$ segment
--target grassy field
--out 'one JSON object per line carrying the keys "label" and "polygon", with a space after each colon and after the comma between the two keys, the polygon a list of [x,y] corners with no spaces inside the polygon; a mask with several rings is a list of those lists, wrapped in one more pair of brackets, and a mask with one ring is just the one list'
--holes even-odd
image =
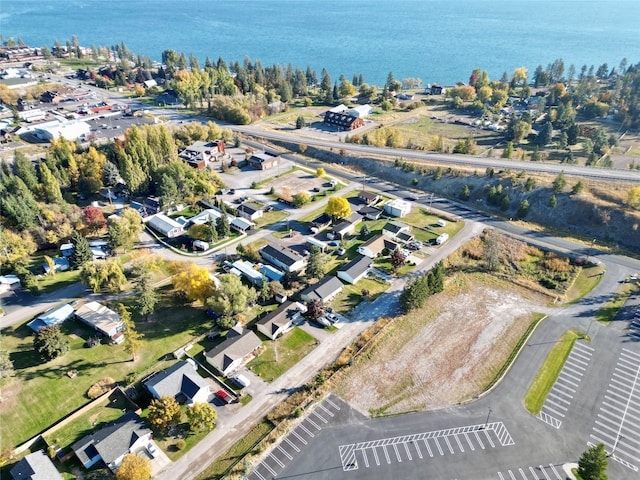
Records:
{"label": "grassy field", "polygon": [[[195,337],[207,331],[209,322],[203,310],[173,303],[165,289],[156,313],[149,322],[140,321],[136,323],[137,330],[144,335],[142,348],[135,362],[130,361],[131,357],[123,351],[123,346],[102,344],[93,348],[86,348],[85,340],[96,333],[76,320],[69,320],[62,325],[62,331],[70,341],[71,351],[51,362],[43,363],[33,348],[33,332],[23,323],[3,330],[3,346],[8,351],[14,366],[15,375],[3,384],[3,401],[0,405],[0,437],[3,448],[9,445],[17,445],[45,429],[89,401],[85,394],[89,387],[107,375],[119,383],[131,374],[139,375],[153,368],[164,368],[163,358]],[[73,379],[65,374],[72,369],[79,373]]]}
{"label": "grassy field", "polygon": [[581,269],[572,286],[567,291],[565,295],[567,303],[572,303],[583,297],[593,290],[599,283],[607,269],[602,265],[593,266]]}
{"label": "grassy field", "polygon": [[260,355],[249,362],[247,367],[266,381],[272,381],[281,375],[303,358],[317,346],[317,341],[311,335],[296,327],[275,341],[265,343],[265,349]]}
{"label": "grassy field", "polygon": [[637,284],[629,283],[623,283],[610,300],[596,312],[595,316],[597,321],[607,324],[614,320],[617,314],[631,294],[639,292],[640,288]]}
{"label": "grassy field", "polygon": [[51,445],[55,444],[65,449],[93,431],[100,428],[122,416],[125,410],[131,410],[132,404],[126,400],[123,395],[116,391],[104,402],[98,404],[78,418],[46,437],[47,442]]}
{"label": "grassy field", "polygon": [[370,301],[374,300],[382,293],[390,287],[390,283],[381,283],[368,278],[364,278],[355,285],[346,284],[340,294],[334,298],[330,304],[338,313],[345,314],[354,308],[363,300],[362,291],[364,289],[369,290],[369,297]]}
{"label": "grassy field", "polygon": [[558,341],[552,348],[526,394],[524,401],[525,406],[531,414],[537,415],[540,411],[548,394],[553,386],[559,374],[577,339],[585,338],[585,334],[574,329],[570,329],[564,333]]}
{"label": "grassy field", "polygon": [[214,462],[207,467],[195,480],[218,480],[222,478],[228,470],[245,456],[249,452],[254,448],[254,446],[273,430],[274,426],[269,420],[264,420],[253,428],[250,432],[237,442]]}
{"label": "grassy field", "polygon": [[262,228],[267,225],[273,224],[285,219],[288,215],[287,213],[281,210],[274,209],[270,211],[265,213],[264,213],[262,217],[255,220],[255,222],[258,228]]}

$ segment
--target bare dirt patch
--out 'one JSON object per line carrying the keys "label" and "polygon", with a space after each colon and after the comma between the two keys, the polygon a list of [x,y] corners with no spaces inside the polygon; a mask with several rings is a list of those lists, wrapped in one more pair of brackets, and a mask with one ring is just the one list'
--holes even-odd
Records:
{"label": "bare dirt patch", "polygon": [[287,188],[292,195],[301,192],[306,192],[312,195],[316,187],[319,191],[328,186],[328,182],[322,178],[316,176],[304,170],[297,170],[295,171],[275,179],[265,185],[266,188],[273,188],[275,192],[283,193]]}
{"label": "bare dirt patch", "polygon": [[381,413],[396,413],[414,410],[443,408],[470,398],[480,393],[495,376],[537,313],[549,312],[546,297],[483,274],[458,274],[451,279],[446,291],[431,298],[427,308],[400,317],[366,358],[360,357],[337,386],[336,391],[355,407],[364,412]]}

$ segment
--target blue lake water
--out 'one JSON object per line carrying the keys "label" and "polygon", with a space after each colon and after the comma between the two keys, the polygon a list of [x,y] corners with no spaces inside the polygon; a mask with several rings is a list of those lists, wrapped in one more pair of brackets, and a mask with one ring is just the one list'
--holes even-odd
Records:
{"label": "blue lake water", "polygon": [[56,38],[63,43],[75,33],[82,45],[112,45],[124,41],[133,52],[159,59],[163,50],[169,48],[197,56],[202,64],[207,55],[215,61],[220,55],[226,60],[260,59],[264,65],[290,63],[305,69],[308,64],[319,72],[324,66],[335,80],[342,73],[350,79],[354,73],[362,73],[368,83],[383,84],[391,70],[397,79],[416,76],[427,82],[446,84],[468,80],[471,70],[480,67],[489,72],[492,78],[498,78],[505,72],[524,65],[532,72],[539,63],[545,66],[557,58],[563,58],[567,67],[573,63],[579,71],[583,64],[617,66],[623,57],[630,63],[640,63],[640,0],[333,0],[0,0],[0,31],[5,38],[18,36],[31,46],[52,45]]}

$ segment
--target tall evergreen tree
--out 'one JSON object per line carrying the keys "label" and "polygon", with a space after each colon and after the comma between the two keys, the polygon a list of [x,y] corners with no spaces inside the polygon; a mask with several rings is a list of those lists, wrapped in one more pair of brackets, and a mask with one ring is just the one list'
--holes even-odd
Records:
{"label": "tall evergreen tree", "polygon": [[79,269],[87,263],[93,259],[93,256],[88,242],[84,236],[77,231],[74,231],[72,238],[72,242],[74,246],[74,249],[70,259],[71,266],[75,269]]}
{"label": "tall evergreen tree", "polygon": [[216,229],[218,233],[219,238],[227,238],[230,234],[230,227],[228,219],[226,215],[221,215],[217,220],[216,225]]}
{"label": "tall evergreen tree", "polygon": [[583,480],[607,480],[608,478],[606,471],[608,465],[607,454],[604,444],[600,443],[599,444],[591,447],[583,453],[578,463],[578,468],[577,472]]}

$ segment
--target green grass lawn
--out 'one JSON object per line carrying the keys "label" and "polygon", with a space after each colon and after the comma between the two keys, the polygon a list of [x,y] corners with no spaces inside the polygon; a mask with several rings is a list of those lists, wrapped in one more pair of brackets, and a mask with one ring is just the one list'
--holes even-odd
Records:
{"label": "green grass lawn", "polygon": [[614,320],[617,314],[631,294],[639,292],[640,288],[638,285],[631,283],[623,283],[610,300],[596,312],[595,316],[597,321],[607,324]]}
{"label": "green grass lawn", "polygon": [[176,218],[182,216],[187,217],[185,218],[190,218],[196,215],[200,212],[193,208],[194,207],[189,206],[189,207],[179,211],[171,213],[169,216],[171,218]]}
{"label": "green grass lawn", "polygon": [[578,274],[572,286],[567,291],[565,295],[567,303],[572,303],[582,298],[594,289],[599,283],[607,269],[602,265],[592,266],[593,267],[582,268]]}
{"label": "green grass lawn", "polygon": [[70,270],[63,272],[58,272],[54,275],[44,275],[38,278],[37,287],[38,285],[38,294],[44,294],[49,293],[80,281],[80,270]]}
{"label": "green grass lawn", "polygon": [[111,397],[104,402],[98,404],[78,418],[46,437],[47,442],[51,445],[55,444],[65,449],[93,431],[100,428],[122,416],[124,411],[132,409],[132,404],[126,400],[123,395],[116,391]]}
{"label": "green grass lawn", "polygon": [[564,333],[558,341],[552,348],[526,394],[524,402],[527,409],[532,415],[537,415],[540,411],[548,394],[553,386],[559,374],[577,339],[585,338],[585,334],[574,329],[570,329]]}
{"label": "green grass lawn", "polygon": [[[144,335],[142,348],[135,362],[130,362],[130,356],[124,352],[123,346],[102,344],[93,348],[85,348],[85,340],[95,333],[77,320],[69,320],[62,325],[62,331],[70,341],[71,350],[61,357],[47,363],[43,363],[33,348],[33,332],[23,323],[3,330],[3,347],[8,351],[14,366],[14,377],[3,382],[3,400],[0,404],[0,437],[3,447],[20,444],[51,425],[89,401],[85,394],[91,385],[107,376],[120,383],[131,374],[138,375],[168,366],[169,362],[162,362],[165,356],[208,330],[210,323],[203,309],[173,303],[164,288],[160,304],[149,322],[136,321],[137,330]],[[73,379],[65,374],[70,370],[77,370],[77,376]],[[133,299],[127,298],[125,303],[130,303]]]}
{"label": "green grass lawn", "polygon": [[266,348],[260,355],[249,362],[247,366],[251,370],[258,375],[264,380],[270,382],[277,378],[303,358],[317,346],[317,342],[315,338],[299,328],[295,327],[290,331],[275,341],[266,342],[264,345]]}
{"label": "green grass lawn", "polygon": [[368,278],[364,278],[355,285],[346,284],[341,293],[334,298],[331,303],[332,308],[341,314],[345,314],[354,308],[363,300],[362,291],[364,289],[369,290],[369,299],[372,301],[385,291],[390,287],[390,283],[381,283]]}
{"label": "green grass lawn", "polygon": [[274,429],[274,424],[265,419],[258,424],[246,435],[205,469],[195,480],[218,480],[222,478],[230,468],[238,462]]}
{"label": "green grass lawn", "polygon": [[262,217],[255,220],[255,222],[258,228],[262,228],[267,225],[273,224],[285,219],[289,215],[285,211],[274,209],[270,211],[265,213],[264,213]]}
{"label": "green grass lawn", "polygon": [[374,261],[374,266],[380,270],[390,275],[393,275],[397,277],[401,277],[405,275],[412,270],[416,266],[409,263],[406,263],[395,272],[391,263],[390,257],[377,257]]}

